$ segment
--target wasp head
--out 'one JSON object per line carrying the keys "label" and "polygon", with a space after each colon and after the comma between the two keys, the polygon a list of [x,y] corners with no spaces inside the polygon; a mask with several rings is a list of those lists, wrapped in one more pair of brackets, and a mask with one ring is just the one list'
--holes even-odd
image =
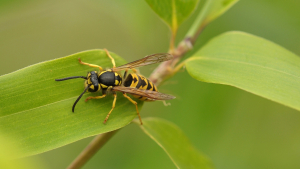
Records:
{"label": "wasp head", "polygon": [[92,71],[88,73],[86,82],[85,83],[85,87],[89,86],[88,91],[91,92],[95,92],[100,90],[101,89],[98,81],[98,76],[96,71]]}

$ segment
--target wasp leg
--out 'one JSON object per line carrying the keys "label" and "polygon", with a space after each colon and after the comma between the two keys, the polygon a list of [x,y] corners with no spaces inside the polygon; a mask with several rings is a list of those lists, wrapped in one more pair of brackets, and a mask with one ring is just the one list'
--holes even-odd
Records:
{"label": "wasp leg", "polygon": [[140,74],[140,73],[139,69],[132,68],[131,70],[135,73]]}
{"label": "wasp leg", "polygon": [[106,97],[106,94],[101,95],[103,96],[95,96],[97,97],[89,96],[89,97],[85,99],[85,103],[86,102],[91,99],[100,99]]}
{"label": "wasp leg", "polygon": [[111,60],[112,61],[113,67],[114,69],[116,67],[114,58],[110,55],[107,49],[104,49],[106,53]]}
{"label": "wasp leg", "polygon": [[99,68],[100,72],[101,71],[104,69],[102,67],[94,64],[90,64],[88,63],[82,62],[80,58],[78,58],[80,64],[86,65],[92,67]]}
{"label": "wasp leg", "polygon": [[125,81],[127,76],[128,70],[128,69],[126,69],[123,76],[123,78]]}
{"label": "wasp leg", "polygon": [[138,71],[138,70],[134,68],[130,69],[135,73],[139,72]]}
{"label": "wasp leg", "polygon": [[118,95],[114,94],[114,99],[113,103],[112,108],[108,114],[107,115],[103,123],[105,124],[107,121],[111,113],[115,107],[116,100],[117,96]]}
{"label": "wasp leg", "polygon": [[127,95],[126,93],[123,93],[124,98],[125,97],[136,106],[136,109],[139,119],[141,123],[141,125],[143,125],[141,117],[138,109],[137,102],[136,102],[133,100],[128,96]]}

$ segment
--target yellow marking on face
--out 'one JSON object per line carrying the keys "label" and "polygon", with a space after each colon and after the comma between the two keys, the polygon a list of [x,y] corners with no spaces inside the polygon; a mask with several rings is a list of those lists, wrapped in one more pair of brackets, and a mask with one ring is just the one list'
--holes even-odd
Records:
{"label": "yellow marking on face", "polygon": [[89,77],[87,81],[88,84],[92,84],[91,79]]}
{"label": "yellow marking on face", "polygon": [[94,85],[91,85],[90,87],[93,91],[94,89]]}
{"label": "yellow marking on face", "polygon": [[115,85],[118,85],[119,83],[119,81],[117,80],[115,80]]}
{"label": "yellow marking on face", "polygon": [[87,84],[92,84],[91,80],[90,79],[91,73],[89,72],[87,76]]}
{"label": "yellow marking on face", "polygon": [[115,76],[119,76],[119,74],[115,72]]}
{"label": "yellow marking on face", "polygon": [[88,85],[87,82],[87,80],[85,80],[84,85],[85,89]]}

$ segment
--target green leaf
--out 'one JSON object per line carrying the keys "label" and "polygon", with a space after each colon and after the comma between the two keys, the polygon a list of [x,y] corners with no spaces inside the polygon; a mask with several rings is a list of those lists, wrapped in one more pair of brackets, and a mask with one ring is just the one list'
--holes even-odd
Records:
{"label": "green leaf", "polygon": [[[104,99],[84,101],[86,97],[100,95],[100,93],[86,93],[78,103],[73,114],[71,108],[76,99],[84,91],[84,79],[75,79],[64,81],[54,81],[56,79],[73,76],[86,76],[88,71],[97,70],[97,68],[92,68],[88,66],[79,64],[78,58],[81,58],[83,62],[91,63],[100,65],[104,68],[112,67],[111,60],[108,58],[103,50],[90,50],[54,60],[39,63],[0,77],[0,129],[15,138],[17,146],[22,147],[22,154],[19,156],[26,156],[44,152],[76,141],[84,138],[118,129],[130,123],[137,114],[134,105],[120,94],[118,96],[115,108],[108,120],[106,124],[102,124],[105,118],[112,106],[113,97],[109,96]],[[112,57],[115,58],[117,65],[124,64],[124,60],[112,53]]]}
{"label": "green leaf", "polygon": [[230,85],[247,91],[274,101],[280,103],[298,110],[300,110],[300,57],[280,46],[262,38],[241,32],[228,32],[230,33],[225,33],[213,39],[194,55],[186,61],[186,67],[190,75],[196,79],[202,81]]}
{"label": "green leaf", "polygon": [[172,32],[176,32],[179,26],[180,25],[187,19],[196,8],[199,1],[200,0],[145,0],[148,4],[153,10],[162,20],[166,22],[167,25],[171,28]]}
{"label": "green leaf", "polygon": [[[187,168],[208,169],[213,168],[210,160],[202,154],[195,149],[195,147],[191,144],[189,140],[180,128],[179,128],[174,124],[168,121],[162,119],[156,118],[143,118],[143,125],[139,125],[139,127],[165,151],[171,159],[177,168]],[[135,124],[139,124],[139,120],[134,120]]]}
{"label": "green leaf", "polygon": [[239,1],[237,0],[206,0],[205,4],[204,5],[199,14],[195,20],[194,24],[191,27],[188,33],[187,34],[188,37],[192,37],[197,31],[199,28],[203,28],[209,24],[211,22],[220,16],[224,13],[236,3]]}
{"label": "green leaf", "polygon": [[6,135],[3,135],[2,131],[0,134],[0,168],[3,169],[31,169],[46,168],[44,167],[36,161],[31,159],[25,159],[27,160],[21,159],[13,159],[20,153],[19,151],[20,147],[16,147],[18,146],[12,144],[12,138],[10,138]]}

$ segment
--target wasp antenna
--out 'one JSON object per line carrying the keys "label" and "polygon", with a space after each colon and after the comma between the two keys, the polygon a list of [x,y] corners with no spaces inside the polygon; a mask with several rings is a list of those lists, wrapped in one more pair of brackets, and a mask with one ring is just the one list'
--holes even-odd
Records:
{"label": "wasp antenna", "polygon": [[62,81],[71,79],[80,78],[87,79],[87,77],[83,76],[71,76],[73,77],[68,77],[60,79],[55,79],[55,81]]}
{"label": "wasp antenna", "polygon": [[89,84],[80,95],[76,100],[73,105],[72,107],[72,111],[74,114],[74,110],[77,103],[81,98],[83,95],[87,90],[90,86]]}

